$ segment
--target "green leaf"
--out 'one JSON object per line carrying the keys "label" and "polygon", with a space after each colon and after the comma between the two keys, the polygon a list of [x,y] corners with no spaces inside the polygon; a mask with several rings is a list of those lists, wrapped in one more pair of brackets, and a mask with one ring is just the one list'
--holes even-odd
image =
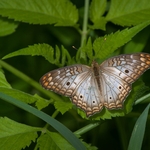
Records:
{"label": "green leaf", "polygon": [[124,53],[130,53],[132,49],[133,54],[134,53],[141,52],[143,50],[147,43],[148,42],[149,34],[146,34],[149,32],[150,28],[148,27],[146,28],[140,32],[128,43],[124,46]]}
{"label": "green leaf", "polygon": [[123,26],[127,26],[136,25],[140,23],[144,22],[148,20],[150,20],[150,5],[149,0],[142,0],[144,1],[138,0],[124,0],[120,1],[116,0],[112,0],[111,2],[110,9],[106,17],[106,20],[109,21],[114,22],[112,23],[118,24]]}
{"label": "green leaf", "polygon": [[3,73],[0,71],[0,87],[12,88],[11,87],[11,86],[7,81]]}
{"label": "green leaf", "polygon": [[53,100],[47,100],[43,98],[36,94],[33,96],[37,99],[35,105],[38,109],[39,110],[40,110],[46,107],[51,103],[53,103]]}
{"label": "green leaf", "polygon": [[0,3],[0,14],[3,16],[13,19],[17,21],[20,21],[28,23],[37,24],[54,24],[58,26],[74,26],[76,23],[78,19],[78,12],[75,6],[68,0],[57,0],[53,1],[45,0],[44,1],[34,0],[30,1],[30,0],[6,0],[1,0]]}
{"label": "green leaf", "polygon": [[148,118],[148,113],[150,106],[150,104],[148,104],[148,106],[146,108],[137,120],[136,122],[133,130],[132,133],[129,144],[128,149],[129,150],[141,150],[142,144],[142,143],[144,136],[146,126],[147,116]]}
{"label": "green leaf", "polygon": [[5,18],[4,20],[1,16],[0,18],[0,36],[5,36],[13,33],[13,31],[14,33],[17,27],[18,27],[18,23],[11,21]]}
{"label": "green leaf", "polygon": [[15,56],[24,55],[29,55],[33,56],[38,55],[42,56],[51,63],[54,64],[58,65],[56,66],[61,66],[61,67],[65,65],[66,61],[67,58],[68,62],[71,62],[71,58],[69,54],[66,49],[62,46],[61,50],[62,54],[62,59],[61,61],[60,54],[60,50],[57,46],[56,49],[56,55],[54,55],[54,50],[50,45],[46,44],[35,44],[35,45],[27,47],[11,53],[3,57],[2,59],[5,59],[10,58]]}
{"label": "green leaf", "polygon": [[89,36],[89,38],[84,48],[86,53],[89,59],[90,58],[93,62],[94,57],[93,59],[93,53],[92,44],[92,40]]}
{"label": "green leaf", "polygon": [[30,145],[32,141],[35,142],[35,141],[38,136],[37,131],[38,131],[42,130],[40,128],[32,127],[22,124],[16,122],[5,117],[4,118],[0,117],[0,149],[5,150],[10,150],[8,149],[15,150],[19,150],[26,147]]}
{"label": "green leaf", "polygon": [[79,150],[83,150],[87,149],[85,147],[77,137],[68,129],[62,124],[56,120],[49,116],[43,112],[36,109],[31,106],[28,105],[20,101],[5,94],[1,92],[0,93],[0,98],[20,108],[27,111],[32,114],[43,120],[53,127],[55,129],[65,138],[77,149]]}
{"label": "green leaf", "polygon": [[48,107],[47,106],[53,101],[48,100],[50,101],[44,99],[39,96],[33,96],[29,94],[23,92],[15,89],[6,88],[0,87],[0,92],[4,93],[14,98],[18,99],[23,102],[30,104],[36,103],[35,104],[40,111],[42,108]]}
{"label": "green leaf", "polygon": [[93,29],[100,29],[105,30],[106,21],[104,17],[101,16],[104,14],[106,7],[106,0],[92,0],[89,13],[90,17],[90,19],[93,23],[95,25],[89,26]]}
{"label": "green leaf", "polygon": [[106,2],[108,1],[104,0],[92,0],[90,7],[90,18],[93,20],[98,20],[105,12],[106,6]]}
{"label": "green leaf", "polygon": [[[72,104],[69,100],[68,102],[68,100],[66,97],[67,100],[63,100],[63,99],[60,101],[58,100],[54,102],[54,104],[55,108],[63,114],[68,111],[68,110],[72,108],[73,105]],[[64,99],[65,99],[65,98],[64,97]]]}
{"label": "green leaf", "polygon": [[102,38],[101,37],[96,39],[93,44],[93,47],[96,54],[96,58],[104,59],[114,52],[116,49],[122,46],[129,41],[140,31],[148,25],[150,24],[149,20],[148,22],[145,22],[138,25],[129,29],[125,29],[121,31],[118,31],[113,34],[107,35]]}
{"label": "green leaf", "polygon": [[87,64],[87,55],[89,59],[90,58],[92,61],[93,59],[93,55],[92,42],[90,36],[88,40],[87,42],[88,43],[86,43],[81,47],[79,48],[77,53],[76,56],[77,63],[80,63],[85,64],[83,63]]}
{"label": "green leaf", "polygon": [[105,28],[107,22],[106,21],[104,17],[100,17],[102,18],[98,18],[100,19],[98,20],[93,21],[94,24],[93,25],[89,25],[89,28],[93,29],[97,29],[106,30],[106,26]]}
{"label": "green leaf", "polygon": [[37,149],[44,150],[49,150],[47,149],[54,150],[74,150],[76,149],[69,144],[71,143],[67,143],[69,142],[65,140],[60,134],[53,132],[48,131],[46,134],[44,134],[38,138],[36,148],[35,150],[39,150]]}

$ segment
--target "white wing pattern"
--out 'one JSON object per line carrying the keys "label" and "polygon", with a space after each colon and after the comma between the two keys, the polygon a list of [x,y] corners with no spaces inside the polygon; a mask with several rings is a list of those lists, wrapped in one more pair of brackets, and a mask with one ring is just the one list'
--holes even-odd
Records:
{"label": "white wing pattern", "polygon": [[74,104],[78,107],[85,111],[85,112],[88,117],[93,115],[101,111],[105,107],[108,109],[118,109],[122,108],[125,100],[131,90],[131,84],[137,80],[146,70],[150,68],[150,54],[144,53],[139,53],[135,54],[125,54],[110,58],[105,61],[100,65],[94,60],[91,67],[84,65],[78,64],[61,68],[51,71],[46,74],[40,79],[40,83],[45,89],[50,90],[62,95],[69,97]]}

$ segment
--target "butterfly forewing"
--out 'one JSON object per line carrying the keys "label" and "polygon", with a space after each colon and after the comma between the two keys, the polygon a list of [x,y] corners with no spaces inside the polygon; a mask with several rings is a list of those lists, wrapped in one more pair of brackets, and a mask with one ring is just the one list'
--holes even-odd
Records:
{"label": "butterfly forewing", "polygon": [[110,58],[102,63],[101,66],[103,68],[109,72],[113,75],[114,75],[127,82],[127,83],[131,83],[135,82],[135,80],[139,78],[141,74],[143,74],[148,68],[149,70],[150,64],[150,54],[144,53],[141,53],[137,54],[125,55],[121,55],[114,57]]}
{"label": "butterfly forewing", "polygon": [[71,65],[73,66],[69,66],[54,70],[49,72],[42,77],[41,76],[40,83],[45,89],[53,91],[59,94],[67,96],[71,96],[75,88],[78,84],[78,83],[82,81],[82,76],[89,71],[90,67],[83,65]]}

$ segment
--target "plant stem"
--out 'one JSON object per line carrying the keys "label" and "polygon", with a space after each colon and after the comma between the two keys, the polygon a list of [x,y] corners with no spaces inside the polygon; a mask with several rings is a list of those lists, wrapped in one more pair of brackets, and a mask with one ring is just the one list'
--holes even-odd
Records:
{"label": "plant stem", "polygon": [[144,96],[135,101],[135,105],[136,105],[145,100],[148,98],[150,98],[150,94],[148,94]]}
{"label": "plant stem", "polygon": [[56,111],[52,114],[52,118],[56,118],[56,117],[59,113],[59,111],[58,110],[54,110]]}
{"label": "plant stem", "polygon": [[29,84],[35,88],[49,97],[50,97],[57,100],[57,99],[60,100],[62,99],[57,95],[54,93],[50,91],[47,91],[41,87],[39,83],[38,83],[34,80],[29,77],[20,71],[10,65],[5,62],[1,60],[0,59],[0,64],[1,66],[15,75],[25,81]]}
{"label": "plant stem", "polygon": [[87,37],[87,31],[88,17],[89,4],[89,0],[85,0],[84,14],[83,23],[82,31],[81,40],[81,48],[83,46],[85,41],[86,41]]}
{"label": "plant stem", "polygon": [[87,132],[88,131],[89,131],[94,128],[98,126],[98,124],[99,126],[101,122],[100,121],[98,122],[93,123],[86,125],[88,126],[85,126],[82,128],[74,132],[74,134],[79,135],[81,135]]}

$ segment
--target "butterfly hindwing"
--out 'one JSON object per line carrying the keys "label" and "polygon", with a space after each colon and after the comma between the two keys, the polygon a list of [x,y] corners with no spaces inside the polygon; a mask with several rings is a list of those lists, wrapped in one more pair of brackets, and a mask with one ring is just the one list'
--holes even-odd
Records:
{"label": "butterfly hindwing", "polygon": [[102,98],[100,92],[98,88],[97,83],[95,78],[93,78],[93,76],[91,72],[88,73],[90,74],[86,74],[84,78],[83,82],[80,83],[77,87],[73,93],[73,96],[71,98],[72,102],[85,111],[87,116],[89,117],[90,116],[101,111],[103,107]]}
{"label": "butterfly hindwing", "polygon": [[104,88],[102,88],[103,92],[102,91],[103,95],[104,101],[104,106],[108,109],[118,109],[123,107],[123,103],[126,97],[127,97],[131,90],[131,85],[122,80],[116,76],[115,76],[106,70],[105,73],[102,73],[101,78],[101,84],[102,82],[101,86]]}

